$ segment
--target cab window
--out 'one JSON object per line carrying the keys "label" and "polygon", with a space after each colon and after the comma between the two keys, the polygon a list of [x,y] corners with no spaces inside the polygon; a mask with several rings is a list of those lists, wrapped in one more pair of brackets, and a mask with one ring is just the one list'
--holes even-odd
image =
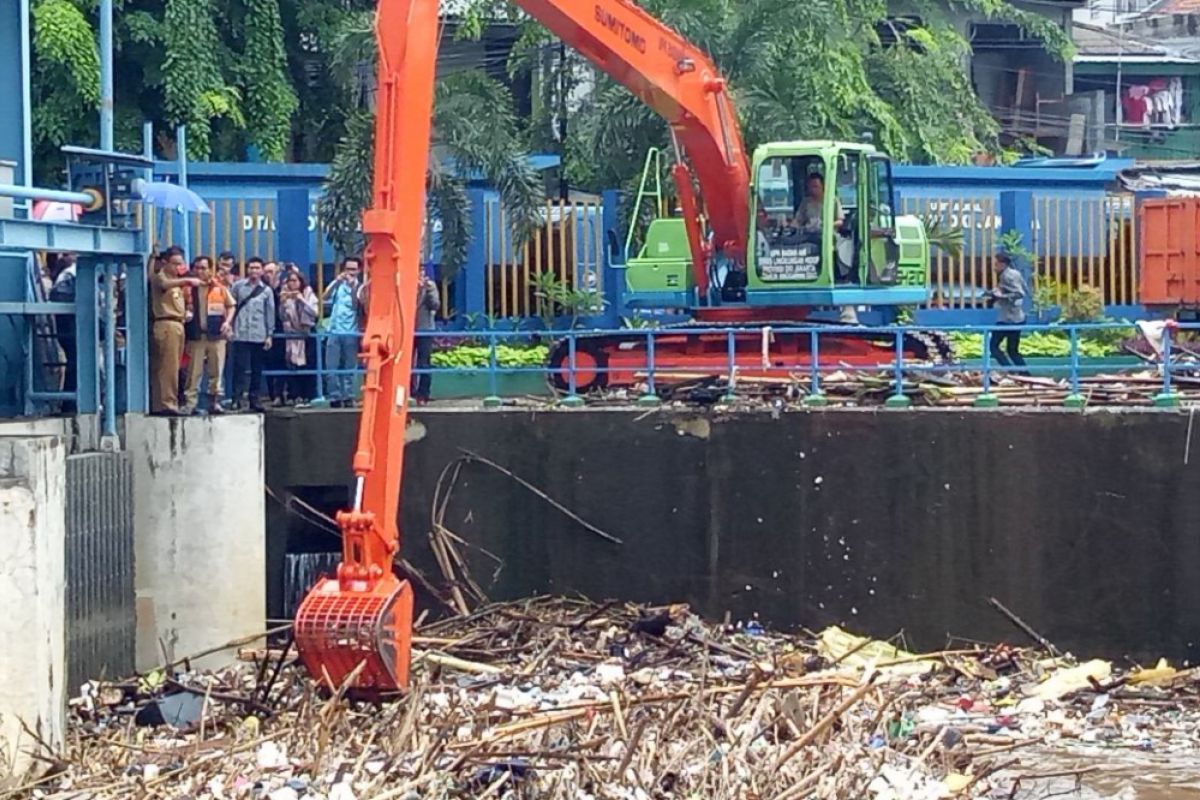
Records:
{"label": "cab window", "polygon": [[890,160],[882,157],[872,157],[869,162],[870,166],[868,189],[868,201],[871,227],[891,230],[895,223],[894,195]]}

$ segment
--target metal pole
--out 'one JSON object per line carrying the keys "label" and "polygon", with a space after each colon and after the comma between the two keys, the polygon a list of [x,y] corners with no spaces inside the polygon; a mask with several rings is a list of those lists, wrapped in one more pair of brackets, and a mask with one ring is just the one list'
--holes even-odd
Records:
{"label": "metal pole", "polygon": [[[178,175],[179,186],[188,187],[186,134],[186,126],[180,124],[176,131]],[[189,221],[187,212],[182,212],[181,217],[182,222],[181,227],[180,245],[183,249],[187,260],[191,258]]]}
{"label": "metal pole", "polygon": [[100,0],[100,45],[101,79],[100,132],[100,150],[112,151],[114,147],[114,99],[113,76],[113,0]]}
{"label": "metal pole", "polygon": [[894,371],[895,393],[886,400],[885,406],[889,408],[906,408],[911,405],[911,401],[904,392],[904,330],[897,330],[895,334]]}
{"label": "metal pole", "polygon": [[30,27],[30,0],[21,0],[20,11],[22,88],[23,160],[21,182],[26,186],[31,186],[33,182],[32,155],[32,107],[31,86],[32,80],[30,51],[32,42]]}
{"label": "metal pole", "polygon": [[76,204],[89,204],[93,202],[93,196],[86,193],[10,184],[0,184],[0,197],[9,197],[18,199],[37,200],[45,200],[57,202]]}
{"label": "metal pole", "polygon": [[817,407],[826,405],[828,401],[822,392],[820,383],[819,342],[819,331],[814,328],[810,332],[811,385],[809,394],[803,401],[805,405]]}
{"label": "metal pole", "polygon": [[974,404],[978,407],[998,407],[998,398],[991,392],[991,342],[993,331],[988,328],[983,331],[982,346],[982,392],[976,399]]}
{"label": "metal pole", "polygon": [[1072,325],[1069,331],[1070,343],[1070,371],[1069,380],[1071,389],[1070,394],[1064,399],[1064,405],[1069,408],[1083,409],[1086,405],[1086,399],[1082,394],[1080,390],[1079,358],[1078,343],[1078,329]]}
{"label": "metal pole", "polygon": [[646,329],[647,363],[647,390],[638,400],[639,405],[650,406],[656,406],[661,402],[657,394],[655,379],[656,363],[655,342],[653,329]]}
{"label": "metal pole", "polygon": [[105,373],[103,442],[115,450],[120,449],[116,426],[116,349],[115,344],[116,322],[116,296],[118,265],[109,261],[105,266],[105,352],[104,363]]}

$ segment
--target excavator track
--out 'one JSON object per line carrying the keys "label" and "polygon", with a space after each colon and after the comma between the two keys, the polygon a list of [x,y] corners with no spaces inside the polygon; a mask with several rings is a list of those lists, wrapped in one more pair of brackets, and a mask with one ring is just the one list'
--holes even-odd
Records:
{"label": "excavator track", "polygon": [[[549,386],[559,395],[626,390],[646,383],[649,359],[647,334],[631,330],[627,333],[574,336],[575,382],[571,385],[571,339],[560,339],[551,346],[548,358]],[[654,330],[654,371],[656,390],[668,389],[674,385],[727,376],[730,372],[729,332],[712,332],[713,324],[693,321]],[[733,365],[739,377],[783,377],[810,369],[812,362],[812,346],[810,333],[780,333],[778,328],[819,327],[819,323],[787,321],[773,323],[758,322],[720,326],[734,333]],[[892,333],[876,331],[852,332],[841,330],[818,335],[821,368],[886,369],[895,361],[895,337]],[[902,343],[905,361],[939,365],[954,363],[953,349],[947,337],[935,331],[905,332]]]}

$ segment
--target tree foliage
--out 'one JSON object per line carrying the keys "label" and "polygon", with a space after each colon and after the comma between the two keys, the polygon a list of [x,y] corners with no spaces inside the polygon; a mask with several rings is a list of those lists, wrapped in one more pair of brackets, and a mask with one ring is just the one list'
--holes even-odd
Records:
{"label": "tree foliage", "polygon": [[[441,226],[441,264],[443,275],[452,275],[465,262],[472,234],[468,182],[475,177],[497,188],[513,236],[519,242],[541,222],[542,184],[528,163],[524,132],[513,110],[513,98],[506,87],[477,70],[452,72],[438,80],[434,99],[433,142],[427,174],[427,218],[438,220]],[[331,242],[342,252],[358,252],[363,244],[359,226],[362,212],[370,202],[373,167],[373,115],[366,108],[355,111],[336,150],[320,212]],[[348,18],[336,39],[330,63],[347,96],[364,102],[374,61],[373,21],[368,14]]]}
{"label": "tree foliage", "polygon": [[289,79],[278,0],[246,0],[245,34],[247,59],[240,65],[246,96],[246,116],[255,123],[247,129],[249,140],[268,161],[283,161],[290,149],[292,118],[297,109],[299,102]]}
{"label": "tree foliage", "polygon": [[[956,23],[967,17],[1010,23],[1041,40],[1049,52],[1064,60],[1072,50],[1065,33],[1047,17],[1017,8],[1004,0],[913,0],[904,19],[893,18],[886,0],[642,0],[642,6],[708,53],[728,79],[749,148],[768,141],[829,138],[857,140],[865,134],[898,159],[926,163],[965,163],[979,153],[1002,154],[998,124],[976,96],[967,70],[971,49]],[[666,124],[619,85],[599,75],[594,92],[572,113],[567,138],[561,145],[571,183],[594,189],[626,184],[636,177],[649,146],[670,146]],[[512,70],[528,69],[538,61],[528,56],[545,42],[545,33],[536,22],[526,20],[526,32],[509,65]],[[475,0],[466,11],[467,18],[509,16],[512,7],[502,0]],[[557,63],[556,68],[575,77],[581,73],[579,56],[572,63]],[[553,77],[544,84],[554,93],[560,81]]]}
{"label": "tree foliage", "polygon": [[[188,148],[190,157],[244,160],[252,147],[260,158],[328,160],[346,125],[346,109],[322,61],[334,31],[353,10],[373,7],[373,0],[118,0],[114,21],[114,51],[116,144],[119,149],[141,151],[141,122],[151,120],[158,132],[157,148],[161,156],[174,157],[174,126],[185,123],[189,132]],[[94,0],[33,0],[33,121],[36,175],[51,181],[61,165],[58,147],[67,142],[88,144],[97,142],[100,69],[97,41],[98,3]]]}

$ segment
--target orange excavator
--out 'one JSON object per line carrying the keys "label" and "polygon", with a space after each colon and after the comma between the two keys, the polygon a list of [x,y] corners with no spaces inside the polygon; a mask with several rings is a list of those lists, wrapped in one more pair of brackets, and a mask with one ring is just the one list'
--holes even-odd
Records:
{"label": "orange excavator", "polygon": [[[910,304],[925,298],[928,245],[920,222],[896,215],[889,160],[868,145],[827,142],[788,142],[763,145],[748,159],[726,83],[705,53],[629,0],[514,0],[515,4],[635,94],[669,122],[677,152],[672,172],[683,216],[658,218],[650,225],[642,251],[626,265],[630,304],[691,309],[699,322],[743,325],[747,335],[737,337],[737,356],[756,370],[764,367],[762,324],[800,320],[812,306]],[[329,686],[380,696],[406,687],[409,676],[413,599],[411,584],[395,576],[394,563],[399,546],[398,515],[408,401],[437,50],[440,33],[438,0],[379,0],[376,27],[379,47],[373,200],[364,215],[365,257],[373,285],[360,357],[366,365],[361,420],[353,462],[355,485],[352,507],[336,517],[343,536],[343,557],[335,576],[314,586],[297,611],[294,636],[301,660],[312,676]],[[841,362],[882,363],[893,358],[892,342],[840,334],[821,337],[823,352],[833,346]],[[596,380],[610,375],[609,358],[627,359],[632,380],[641,339],[582,341],[580,356],[590,358]],[[684,365],[710,350],[705,336],[684,334],[659,341],[659,363]],[[809,352],[798,336],[772,336],[772,346],[794,358]],[[727,336],[716,343],[723,365]]]}

